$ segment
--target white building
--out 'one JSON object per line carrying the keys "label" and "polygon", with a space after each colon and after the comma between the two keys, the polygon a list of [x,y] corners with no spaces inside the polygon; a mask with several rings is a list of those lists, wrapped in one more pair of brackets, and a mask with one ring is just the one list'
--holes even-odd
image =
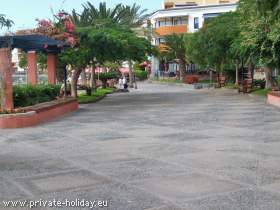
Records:
{"label": "white building", "polygon": [[12,63],[13,61],[15,68],[16,66],[16,71],[19,72],[24,72],[24,68],[23,70],[19,65],[19,51],[18,49],[14,49],[12,52]]}
{"label": "white building", "polygon": [[[150,16],[150,20],[153,27],[154,33],[152,41],[154,45],[161,47],[161,45],[165,43],[164,37],[171,34],[176,33],[192,33],[200,29],[203,25],[205,20],[219,15],[226,12],[235,11],[237,8],[237,0],[220,1],[218,0],[195,0],[191,2],[185,2],[181,0],[169,1],[164,1],[163,9],[156,11]],[[153,77],[159,73],[160,68],[160,64],[158,58],[152,57],[152,72],[151,77]],[[178,70],[178,65],[173,63],[169,64],[169,71],[174,72]]]}

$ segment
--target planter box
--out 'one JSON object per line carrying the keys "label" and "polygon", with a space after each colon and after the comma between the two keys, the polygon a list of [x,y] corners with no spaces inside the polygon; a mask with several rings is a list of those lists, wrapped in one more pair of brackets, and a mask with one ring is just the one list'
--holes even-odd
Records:
{"label": "planter box", "polygon": [[0,128],[20,128],[34,126],[44,122],[52,120],[67,113],[75,111],[78,109],[78,103],[76,99],[70,98],[66,98],[68,99],[60,99],[56,101],[48,102],[25,108],[26,112],[25,113],[11,114],[4,114],[0,115]]}
{"label": "planter box", "polygon": [[272,92],[268,94],[267,97],[267,103],[275,106],[280,108],[280,92]]}

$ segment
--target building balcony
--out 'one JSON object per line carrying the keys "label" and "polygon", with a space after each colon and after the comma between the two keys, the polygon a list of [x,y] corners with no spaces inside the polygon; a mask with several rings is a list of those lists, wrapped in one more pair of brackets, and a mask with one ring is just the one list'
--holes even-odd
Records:
{"label": "building balcony", "polygon": [[170,35],[174,33],[178,34],[187,33],[188,29],[188,26],[186,25],[175,25],[173,26],[163,26],[155,29],[155,33],[160,36],[165,36]]}

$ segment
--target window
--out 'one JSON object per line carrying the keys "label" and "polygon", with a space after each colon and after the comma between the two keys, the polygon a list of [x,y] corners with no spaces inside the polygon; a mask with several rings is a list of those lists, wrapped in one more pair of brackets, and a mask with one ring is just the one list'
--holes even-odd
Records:
{"label": "window", "polygon": [[194,19],[194,29],[199,29],[199,19],[200,18],[196,17]]}
{"label": "window", "polygon": [[156,45],[161,45],[159,44],[165,43],[165,39],[163,38],[157,38],[155,41]]}

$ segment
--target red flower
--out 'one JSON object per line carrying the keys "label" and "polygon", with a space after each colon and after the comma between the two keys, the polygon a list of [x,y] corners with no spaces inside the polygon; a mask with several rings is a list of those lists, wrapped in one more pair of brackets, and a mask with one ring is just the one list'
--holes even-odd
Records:
{"label": "red flower", "polygon": [[77,43],[76,39],[73,37],[69,37],[67,40],[68,43],[73,46]]}
{"label": "red flower", "polygon": [[64,32],[64,37],[66,37],[67,38],[71,36],[71,34],[67,32]]}
{"label": "red flower", "polygon": [[60,18],[64,17],[65,16],[65,12],[59,12],[58,15]]}
{"label": "red flower", "polygon": [[73,33],[75,30],[75,26],[70,17],[67,17],[64,22],[64,26],[67,32]]}

